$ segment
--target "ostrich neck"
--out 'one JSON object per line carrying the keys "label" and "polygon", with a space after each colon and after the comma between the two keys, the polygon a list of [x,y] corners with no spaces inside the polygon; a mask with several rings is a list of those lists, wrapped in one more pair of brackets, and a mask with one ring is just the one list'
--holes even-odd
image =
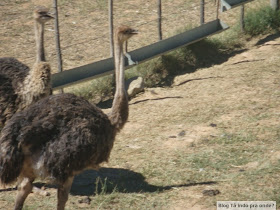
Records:
{"label": "ostrich neck", "polygon": [[122,42],[118,40],[115,45],[115,63],[116,83],[116,90],[113,102],[112,110],[109,116],[110,119],[113,126],[115,126],[116,130],[119,131],[124,125],[127,120],[128,116],[128,99],[127,94],[125,88],[124,63],[123,44]]}
{"label": "ostrich neck", "polygon": [[37,63],[41,62],[45,62],[46,61],[45,57],[44,46],[44,25],[43,23],[35,22],[35,36],[36,42],[37,54],[36,61]]}
{"label": "ostrich neck", "polygon": [[123,44],[119,40],[116,47],[115,45],[115,56],[116,56],[115,60],[115,64],[116,80],[116,93],[120,94],[121,93],[125,91],[124,88],[124,81],[125,83],[124,76],[124,61]]}
{"label": "ostrich neck", "polygon": [[50,78],[51,74],[51,70],[50,65],[46,63],[44,51],[44,23],[35,22],[35,36],[37,53],[36,57],[36,61],[26,77],[25,77],[23,82],[18,86],[18,95],[20,95],[22,103],[18,106],[21,110],[27,107],[34,102],[45,96],[49,95],[51,92]]}

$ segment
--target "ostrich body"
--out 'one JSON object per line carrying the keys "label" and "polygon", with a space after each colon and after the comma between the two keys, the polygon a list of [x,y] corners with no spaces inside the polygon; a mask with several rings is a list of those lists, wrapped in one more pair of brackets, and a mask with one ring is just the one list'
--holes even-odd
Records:
{"label": "ostrich body", "polygon": [[15,114],[7,123],[2,131],[2,135],[0,139],[0,179],[3,184],[9,184],[19,179],[18,192],[16,200],[15,209],[21,209],[25,199],[32,189],[32,182],[38,177],[46,179],[58,185],[58,198],[57,209],[64,209],[72,183],[74,176],[86,169],[98,169],[100,163],[108,160],[116,135],[124,125],[128,117],[128,101],[126,92],[124,86],[124,77],[123,42],[138,32],[126,26],[123,26],[118,28],[115,34],[115,60],[116,82],[116,90],[111,113],[108,115],[104,114],[99,108],[91,104],[86,100],[72,94],[62,94],[52,95],[42,99],[24,110]]}
{"label": "ostrich body", "polygon": [[47,8],[43,7],[37,7],[33,14],[35,22],[35,34],[37,54],[35,63],[31,69],[27,66],[16,59],[7,57],[0,58],[0,128],[5,125],[5,122],[12,117],[15,112],[25,109],[26,107],[42,98],[51,94],[51,87],[50,80],[51,72],[50,65],[46,62],[44,48],[44,24],[53,17],[49,15]]}

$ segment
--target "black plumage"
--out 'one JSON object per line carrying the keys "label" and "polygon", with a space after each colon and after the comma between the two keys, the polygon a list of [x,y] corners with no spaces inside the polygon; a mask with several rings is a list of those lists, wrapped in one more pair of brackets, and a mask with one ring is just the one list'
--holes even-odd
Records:
{"label": "black plumage", "polygon": [[74,176],[82,171],[86,169],[98,169],[100,163],[108,161],[117,132],[119,132],[126,122],[128,117],[128,101],[124,83],[123,43],[137,32],[126,26],[122,26],[116,31],[115,42],[116,53],[115,59],[116,81],[116,91],[111,112],[107,115],[94,105],[90,104],[87,100],[72,94],[60,94],[49,96],[40,100],[22,111],[15,114],[6,124],[2,131],[0,139],[0,179],[3,184],[8,184],[18,180],[19,182],[17,195],[15,209],[21,209],[25,199],[32,189],[32,183],[37,177],[48,179],[58,185],[58,200],[57,209],[63,209],[68,198],[68,193],[71,187]]}
{"label": "black plumage", "polygon": [[0,58],[0,130],[4,125],[7,119],[10,119],[15,112],[17,111],[17,107],[19,106],[20,101],[18,92],[20,91],[20,85],[18,84],[22,84],[24,79],[28,74],[30,68],[16,59],[14,58],[6,57],[4,58]]}
{"label": "black plumage", "polygon": [[[26,151],[24,155],[29,154],[32,159],[37,163],[41,157],[44,161],[43,163],[46,174],[41,174],[42,177],[50,177],[60,182],[65,182],[68,177],[73,175],[83,169],[89,167],[95,167],[100,163],[108,160],[111,149],[113,145],[113,129],[107,116],[101,110],[84,99],[71,94],[58,94],[43,99],[31,106],[27,109],[14,115],[7,125],[2,131],[1,152],[0,165],[4,167],[0,172],[2,182],[7,183],[15,181],[23,167],[24,158],[22,156],[22,150]],[[2,179],[2,175],[5,171],[9,171],[8,179]],[[36,166],[33,173],[40,173],[40,169],[36,172]],[[40,156],[36,153],[40,150]],[[65,103],[65,107],[60,105]],[[13,158],[10,161],[9,156]],[[13,173],[13,177],[9,176]]]}

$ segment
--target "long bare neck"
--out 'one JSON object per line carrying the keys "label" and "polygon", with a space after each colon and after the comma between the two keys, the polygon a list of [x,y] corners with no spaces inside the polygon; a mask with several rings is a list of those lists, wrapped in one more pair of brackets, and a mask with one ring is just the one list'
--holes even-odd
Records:
{"label": "long bare neck", "polygon": [[123,127],[126,122],[128,118],[128,99],[127,94],[125,88],[124,64],[123,45],[123,43],[117,39],[116,38],[114,50],[115,48],[115,62],[116,82],[116,90],[113,102],[112,110],[109,116],[110,119],[113,126],[115,126],[117,132]]}
{"label": "long bare neck", "polygon": [[44,45],[44,24],[39,22],[35,21],[35,34],[37,54],[36,57],[36,63],[43,62],[47,61],[46,60],[45,58]]}
{"label": "long bare neck", "polygon": [[123,44],[122,42],[118,40],[114,47],[115,51],[115,63],[116,81],[116,92],[115,97],[117,94],[117,93],[119,94],[125,91],[124,88],[124,82],[125,84],[124,75],[124,59]]}

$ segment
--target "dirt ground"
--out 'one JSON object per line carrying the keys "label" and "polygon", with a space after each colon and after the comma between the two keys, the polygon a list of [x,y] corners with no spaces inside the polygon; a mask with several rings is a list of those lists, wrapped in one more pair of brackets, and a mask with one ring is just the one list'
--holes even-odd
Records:
{"label": "dirt ground", "polygon": [[[227,189],[233,187],[230,178],[216,180],[210,177],[196,183],[184,184],[184,177],[171,178],[182,170],[174,158],[179,154],[195,155],[199,150],[204,148],[204,142],[221,135],[221,130],[225,130],[229,133],[250,129],[256,132],[257,138],[269,141],[270,136],[269,131],[259,132],[266,127],[279,129],[280,101],[280,73],[279,69],[280,35],[274,35],[250,42],[251,47],[232,57],[222,64],[199,70],[193,73],[176,77],[173,86],[168,88],[150,88],[130,101],[130,112],[129,121],[118,136],[112,152],[110,162],[103,167],[99,173],[113,181],[120,173],[127,179],[134,178],[141,181],[140,193],[136,188],[127,191],[134,196],[149,196],[149,188],[153,193],[153,187],[162,188],[163,192],[159,194],[157,199],[162,200],[163,193],[166,197],[165,206],[155,207],[155,209],[215,209],[215,207],[207,203],[209,196],[202,194],[206,189],[212,192],[219,191],[218,195],[209,197],[215,200],[234,200],[233,193]],[[79,201],[88,198],[83,196],[93,193],[95,180],[98,175],[94,172],[86,172],[77,178],[73,185],[72,193],[67,205],[69,209],[98,209]],[[252,170],[262,168],[270,162],[275,163],[280,161],[279,138],[278,134],[278,141],[273,145],[269,144],[265,145],[265,153],[263,157],[254,161],[249,160],[247,164],[230,166],[229,174],[238,173],[242,170]],[[16,191],[2,190],[0,198],[0,209],[11,209],[13,197]],[[46,198],[33,194],[27,199],[26,203],[34,201],[39,202],[46,199],[55,204],[55,188],[47,187],[52,196]],[[143,208],[136,202],[135,206],[129,207],[106,205],[99,209],[139,209]],[[148,171],[142,171],[143,169],[154,170],[149,167],[164,171],[161,175],[157,176]],[[258,120],[247,120],[249,116],[253,117],[257,112]],[[10,200],[4,200],[3,194],[10,195]],[[47,204],[41,204],[40,209],[52,209],[45,206]],[[152,206],[146,206],[145,209],[154,209]],[[264,114],[270,117],[259,117]],[[128,180],[125,186],[129,188]],[[119,196],[126,196],[122,192]],[[269,174],[273,176],[280,176],[275,174]],[[91,199],[95,199],[94,195]]]}
{"label": "dirt ground", "polygon": [[[200,69],[197,72],[176,77],[173,86],[169,88],[157,88],[147,89],[144,93],[133,99],[130,103],[130,115],[129,122],[125,127],[119,137],[113,152],[112,159],[118,158],[119,154],[118,149],[122,148],[122,153],[127,154],[126,159],[131,169],[136,169],[141,166],[141,160],[139,164],[137,151],[141,148],[145,147],[150,150],[154,150],[155,153],[167,155],[182,151],[186,153],[190,153],[194,152],[193,145],[199,145],[201,141],[214,136],[220,135],[220,130],[223,129],[230,131],[248,129],[252,126],[259,131],[264,127],[275,127],[279,130],[280,122],[279,113],[280,107],[279,99],[280,87],[280,73],[279,69],[280,65],[279,60],[280,41],[279,34],[275,40],[273,36],[260,40],[253,46],[243,52],[228,59],[228,61],[220,65],[216,65],[210,68]],[[176,189],[179,191],[177,199],[172,202],[172,209],[215,209],[203,206],[205,197],[201,193],[202,189],[212,189],[211,185],[206,187],[204,186],[195,186],[184,189]],[[271,117],[265,120],[257,120],[253,125],[247,126],[248,122],[244,122],[243,116],[251,112],[258,113],[259,116],[263,113],[270,113]],[[269,155],[272,161],[280,161],[279,151],[271,150]],[[260,167],[260,161],[252,162],[243,167],[250,167],[255,168]],[[258,132],[258,137],[262,139],[267,139],[269,135],[266,133]],[[226,184],[220,183],[218,188],[221,191],[228,187]],[[266,108],[270,103],[272,108]],[[188,117],[191,122],[188,124]],[[183,130],[184,135],[180,136]],[[203,118],[200,123],[200,118]]]}
{"label": "dirt ground", "polygon": [[[280,34],[275,34],[256,38],[248,42],[247,46],[223,63],[209,68],[199,69],[193,73],[177,76],[172,86],[163,88],[149,88],[130,101],[130,113],[129,120],[122,131],[117,137],[109,163],[104,164],[100,172],[86,172],[75,180],[66,209],[190,209],[215,209],[215,202],[219,200],[262,200],[280,197],[279,190],[280,130]],[[52,186],[47,186],[46,190],[52,194],[48,197],[42,197],[33,193],[27,198],[25,209],[54,209],[56,201],[56,189]],[[10,188],[0,188],[0,209],[12,209],[16,192]],[[97,176],[107,177],[111,184],[118,183],[118,191],[111,189],[94,197]],[[18,55],[24,59],[25,54],[17,52],[18,48],[8,48],[6,42],[10,37],[4,34],[10,30],[1,28],[1,57],[6,47],[9,55]],[[66,62],[66,67],[73,67],[82,63],[77,62],[78,58],[70,58]],[[4,5],[10,15],[18,15],[9,3],[0,3]],[[18,34],[10,38],[14,40],[23,38]],[[13,27],[3,22],[3,14],[1,24],[5,27]],[[30,38],[28,42],[32,42],[32,31],[28,31]],[[23,7],[32,1],[22,1]],[[28,45],[24,45],[22,51],[27,50]],[[229,142],[236,136],[235,140],[240,142]],[[86,203],[85,199],[91,199]]]}

